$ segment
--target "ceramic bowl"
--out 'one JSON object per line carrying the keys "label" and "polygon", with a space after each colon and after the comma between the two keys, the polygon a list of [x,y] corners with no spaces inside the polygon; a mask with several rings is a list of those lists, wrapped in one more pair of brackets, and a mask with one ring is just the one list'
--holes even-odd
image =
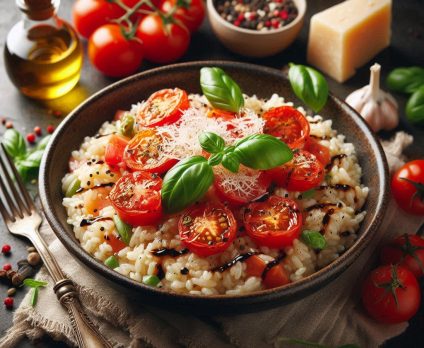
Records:
{"label": "ceramic bowl", "polygon": [[128,278],[110,269],[83,250],[73,233],[72,227],[66,223],[67,215],[62,203],[61,180],[68,170],[68,161],[72,151],[78,149],[86,136],[93,136],[104,122],[112,120],[116,109],[129,109],[131,105],[145,99],[152,93],[163,88],[181,87],[190,93],[201,93],[199,82],[199,69],[204,66],[218,66],[225,70],[241,87],[245,94],[268,98],[275,92],[298,105],[302,104],[295,96],[285,75],[279,70],[243,63],[215,61],[201,61],[167,66],[147,71],[114,83],[89,98],[67,116],[56,130],[43,158],[40,171],[39,189],[41,201],[47,218],[54,232],[64,245],[76,258],[82,262],[81,267],[88,267],[98,274],[109,279],[112,286],[118,286],[120,290],[154,304],[180,306],[203,311],[241,311],[261,309],[281,303],[287,303],[314,291],[332,280],[350,265],[366,247],[380,223],[386,205],[388,174],[386,161],[381,147],[372,132],[360,116],[348,105],[331,95],[321,114],[326,118],[332,119],[334,128],[345,135],[348,142],[352,142],[355,146],[363,173],[363,183],[371,189],[365,207],[367,214],[358,232],[358,238],[353,246],[332,263],[315,273],[299,281],[280,287],[242,295],[199,296],[175,293],[161,289],[149,287]]}
{"label": "ceramic bowl", "polygon": [[273,55],[288,47],[297,37],[303,25],[306,9],[306,0],[293,0],[298,9],[298,16],[289,24],[280,28],[267,31],[263,31],[251,30],[238,27],[230,23],[221,17],[214,6],[215,0],[207,0],[207,10],[208,16],[212,29],[219,40],[230,50],[241,55],[253,57],[264,57]]}

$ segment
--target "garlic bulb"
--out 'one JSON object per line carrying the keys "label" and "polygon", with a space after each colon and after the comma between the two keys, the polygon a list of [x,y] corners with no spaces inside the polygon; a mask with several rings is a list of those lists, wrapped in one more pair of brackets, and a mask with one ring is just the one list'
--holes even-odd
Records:
{"label": "garlic bulb", "polygon": [[346,98],[346,102],[356,110],[366,121],[373,131],[377,132],[382,129],[386,130],[390,130],[396,127],[399,123],[398,108],[397,102],[390,94],[380,90],[380,74],[381,66],[378,64],[374,64],[370,69],[371,73],[370,78],[370,84],[353,92]]}

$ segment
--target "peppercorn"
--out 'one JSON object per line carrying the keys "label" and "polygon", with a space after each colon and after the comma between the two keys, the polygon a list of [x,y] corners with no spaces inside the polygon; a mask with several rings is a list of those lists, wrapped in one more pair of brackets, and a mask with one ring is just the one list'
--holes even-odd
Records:
{"label": "peppercorn", "polygon": [[13,276],[11,280],[13,286],[17,286],[21,285],[24,279],[25,279],[23,275],[20,273],[16,272]]}
{"label": "peppercorn", "polygon": [[11,121],[7,121],[5,125],[6,128],[9,129],[13,128],[14,127],[12,122]]}
{"label": "peppercorn", "polygon": [[12,309],[14,304],[14,299],[12,297],[8,297],[4,299],[4,304],[7,309]]}
{"label": "peppercorn", "polygon": [[27,252],[29,253],[34,252],[36,251],[35,247],[31,246],[27,248]]}
{"label": "peppercorn", "polygon": [[9,254],[11,251],[11,246],[8,244],[6,244],[2,246],[2,253],[5,254]]}
{"label": "peppercorn", "polygon": [[3,265],[3,270],[8,271],[12,269],[12,265],[9,263]]}
{"label": "peppercorn", "polygon": [[53,125],[48,125],[46,129],[49,134],[52,134],[53,133],[55,129]]}
{"label": "peppercorn", "polygon": [[39,264],[41,260],[41,258],[38,252],[32,252],[28,254],[27,259],[28,263],[32,266],[35,266]]}
{"label": "peppercorn", "polygon": [[16,293],[16,288],[9,288],[7,292],[8,297],[13,297]]}
{"label": "peppercorn", "polygon": [[33,133],[28,133],[26,136],[26,138],[28,142],[28,143],[33,144],[35,142],[36,138],[35,134]]}
{"label": "peppercorn", "polygon": [[41,136],[42,135],[42,131],[41,127],[37,126],[35,127],[34,128],[34,132],[37,136]]}

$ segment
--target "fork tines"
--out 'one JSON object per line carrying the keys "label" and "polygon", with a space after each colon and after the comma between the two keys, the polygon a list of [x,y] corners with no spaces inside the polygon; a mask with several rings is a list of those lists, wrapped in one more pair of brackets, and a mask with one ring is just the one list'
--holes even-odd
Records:
{"label": "fork tines", "polygon": [[0,205],[0,212],[6,222],[9,220],[14,222],[17,216],[22,218],[26,215],[31,215],[31,212],[34,207],[32,200],[29,195],[17,170],[6,150],[3,144],[1,142],[0,159],[0,192],[1,196]]}

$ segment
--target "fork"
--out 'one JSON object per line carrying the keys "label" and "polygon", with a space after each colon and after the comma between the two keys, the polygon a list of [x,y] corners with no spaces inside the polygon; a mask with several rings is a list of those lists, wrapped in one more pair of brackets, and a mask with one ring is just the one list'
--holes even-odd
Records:
{"label": "fork", "polygon": [[37,250],[55,283],[53,289],[59,301],[67,310],[76,338],[79,347],[88,348],[113,347],[101,334],[91,321],[83,310],[79,300],[78,293],[73,282],[65,276],[54,257],[49,250],[45,242],[38,231],[42,221],[42,217],[38,212],[21,179],[12,161],[6,151],[3,144],[1,144],[0,159],[0,166],[1,170],[0,181],[0,192],[5,198],[0,200],[0,212],[5,222],[10,233],[28,238]]}

